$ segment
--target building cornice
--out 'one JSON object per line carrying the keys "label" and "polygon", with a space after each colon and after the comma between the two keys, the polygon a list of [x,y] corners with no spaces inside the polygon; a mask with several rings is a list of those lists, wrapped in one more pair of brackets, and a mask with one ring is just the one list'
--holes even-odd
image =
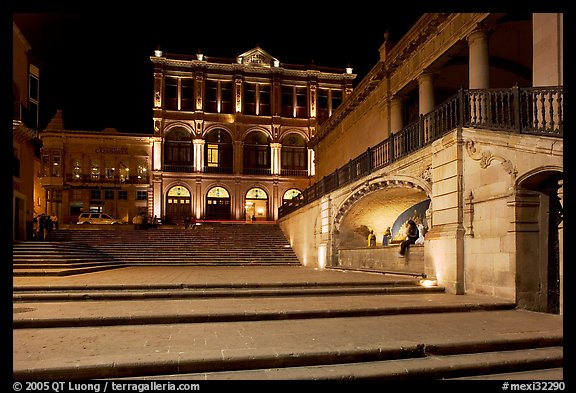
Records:
{"label": "building cornice", "polygon": [[310,70],[295,70],[283,67],[266,67],[242,64],[234,63],[224,64],[226,63],[215,63],[202,60],[196,60],[192,59],[188,60],[172,59],[164,57],[150,56],[152,63],[166,67],[197,69],[204,72],[217,71],[221,71],[229,73],[247,73],[268,75],[279,74],[285,76],[303,78],[308,78],[312,77],[331,80],[340,80],[345,79],[352,80],[356,78],[357,74],[342,72],[343,73],[331,72],[327,72],[316,69]]}

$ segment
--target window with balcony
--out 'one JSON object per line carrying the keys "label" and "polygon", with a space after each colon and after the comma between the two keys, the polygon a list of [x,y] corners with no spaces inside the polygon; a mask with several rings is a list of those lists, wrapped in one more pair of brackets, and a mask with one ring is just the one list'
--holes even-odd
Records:
{"label": "window with balcony", "polygon": [[281,87],[281,113],[282,117],[294,117],[294,86],[287,86],[285,85]]}
{"label": "window with balcony", "polygon": [[307,149],[306,142],[302,136],[298,134],[289,134],[282,140],[281,155],[281,172],[283,175],[300,176],[307,176]]}
{"label": "window with balcony", "polygon": [[245,140],[243,152],[243,164],[245,173],[254,174],[268,174],[270,171],[270,158],[271,154],[270,149],[270,139],[262,132],[251,132]]}
{"label": "window with balcony", "polygon": [[77,181],[81,180],[82,176],[82,172],[81,161],[79,158],[73,158],[71,162],[72,168],[72,181]]}
{"label": "window with balcony", "polygon": [[214,80],[206,79],[205,82],[205,111],[211,113],[219,113],[218,100],[218,81]]}
{"label": "window with balcony", "polygon": [[100,178],[100,161],[96,159],[92,159],[91,164],[91,179],[94,181],[98,181]]}
{"label": "window with balcony", "polygon": [[271,88],[269,84],[259,84],[259,115],[263,116],[267,116],[271,115]]}
{"label": "window with balcony", "polygon": [[167,77],[165,81],[165,109],[170,110],[178,110],[178,89],[177,78]]}
{"label": "window with balcony", "polygon": [[296,110],[295,117],[302,118],[309,118],[308,112],[307,87],[297,87],[295,91],[296,93]]}
{"label": "window with balcony", "polygon": [[194,93],[194,78],[182,78],[182,95],[181,110],[186,111],[194,111],[195,109],[194,102],[195,104],[194,98],[195,100]]}
{"label": "window with balcony", "polygon": [[170,131],[169,131],[164,140],[164,167],[166,171],[175,172],[192,172],[193,164],[192,140],[190,132],[183,128],[176,128]]}
{"label": "window with balcony", "polygon": [[113,162],[111,161],[106,161],[105,164],[105,179],[109,181],[114,181],[116,169]]}
{"label": "window with balcony", "polygon": [[231,136],[224,129],[215,129],[217,130],[212,130],[205,136],[205,155],[206,163],[205,172],[228,173],[232,173],[232,166],[233,148]]}
{"label": "window with balcony", "polygon": [[257,115],[256,108],[257,103],[256,90],[256,83],[243,83],[243,96],[244,114],[249,115]]}
{"label": "window with balcony", "polygon": [[234,113],[233,98],[233,85],[231,81],[221,81],[220,85],[221,93],[221,113],[225,113],[230,114]]}

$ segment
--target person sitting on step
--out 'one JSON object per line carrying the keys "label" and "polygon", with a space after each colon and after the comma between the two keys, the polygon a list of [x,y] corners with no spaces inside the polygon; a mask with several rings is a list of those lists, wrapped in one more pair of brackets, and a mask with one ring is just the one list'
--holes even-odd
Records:
{"label": "person sitting on step", "polygon": [[400,250],[398,255],[401,257],[404,257],[406,251],[411,244],[415,244],[416,241],[419,237],[419,231],[414,220],[410,219],[407,223],[407,234],[406,238],[400,245]]}

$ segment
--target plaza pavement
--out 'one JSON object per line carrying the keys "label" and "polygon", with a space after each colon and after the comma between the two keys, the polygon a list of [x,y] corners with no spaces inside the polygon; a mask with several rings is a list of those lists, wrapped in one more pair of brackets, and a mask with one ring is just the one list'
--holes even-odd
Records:
{"label": "plaza pavement", "polygon": [[[428,292],[393,291],[415,279],[408,276],[294,267],[168,267],[131,267],[63,277],[14,277],[13,374],[15,379],[86,379],[101,378],[227,380],[372,378],[381,379],[407,379],[407,374],[429,378],[444,375],[446,369],[479,370],[463,378],[540,380],[562,380],[562,366],[503,374],[493,373],[494,365],[561,358],[563,330],[563,316],[518,310],[508,301],[491,297]],[[525,352],[527,343],[535,340],[551,345]],[[386,291],[378,291],[379,284],[388,285]],[[510,350],[498,351],[503,346]]]}

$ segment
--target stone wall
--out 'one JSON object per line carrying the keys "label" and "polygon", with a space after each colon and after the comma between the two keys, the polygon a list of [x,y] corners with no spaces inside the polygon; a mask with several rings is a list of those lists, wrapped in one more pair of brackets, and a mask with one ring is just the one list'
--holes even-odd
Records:
{"label": "stone wall", "polygon": [[405,257],[398,257],[400,245],[392,245],[384,247],[366,247],[360,248],[340,249],[339,256],[339,266],[348,268],[367,269],[390,272],[424,274],[424,247],[421,245],[411,245],[408,249]]}

